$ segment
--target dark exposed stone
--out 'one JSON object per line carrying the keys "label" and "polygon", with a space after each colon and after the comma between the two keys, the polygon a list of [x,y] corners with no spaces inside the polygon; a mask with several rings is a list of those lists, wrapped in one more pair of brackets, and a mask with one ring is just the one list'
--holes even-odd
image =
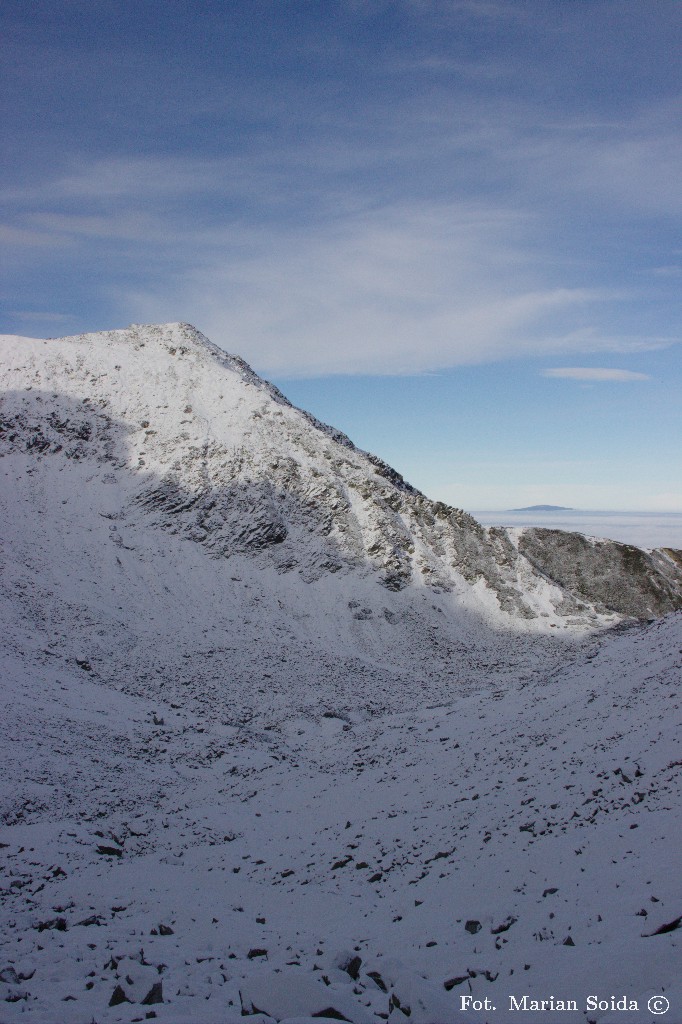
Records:
{"label": "dark exposed stone", "polygon": [[667,934],[682,927],[682,916],[662,925],[653,932],[644,937],[650,937],[656,935]]}
{"label": "dark exposed stone", "polygon": [[455,847],[450,850],[437,852],[434,856],[424,861],[425,864],[431,863],[437,860],[441,859],[445,859],[452,855],[455,851]]}
{"label": "dark exposed stone", "polygon": [[97,848],[97,853],[104,855],[121,857],[123,855],[123,851],[121,849],[113,847],[106,845],[100,844]]}
{"label": "dark exposed stone", "polygon": [[362,959],[358,956],[355,956],[340,965],[340,969],[346,972],[350,976],[352,980],[357,980],[362,963]]}
{"label": "dark exposed stone", "polygon": [[162,982],[155,982],[145,997],[142,1001],[142,1005],[151,1005],[161,1003],[165,1000],[163,1000]]}
{"label": "dark exposed stone", "polygon": [[349,1021],[350,1019],[346,1017],[339,1011],[332,1007],[330,1007],[312,1014],[311,1016],[316,1018],[340,1020],[343,1021]]}
{"label": "dark exposed stone", "polygon": [[59,917],[57,918],[42,922],[37,925],[37,929],[40,933],[45,930],[67,931],[67,924],[64,918]]}
{"label": "dark exposed stone", "polygon": [[395,992],[391,996],[389,1002],[389,1006],[399,1010],[407,1017],[411,1016],[411,1009],[408,1005],[403,1005],[398,997]]}
{"label": "dark exposed stone", "polygon": [[131,1002],[121,985],[117,985],[114,989],[108,1005],[111,1007],[119,1005],[125,1002]]}
{"label": "dark exposed stone", "polygon": [[491,934],[496,935],[500,934],[507,931],[518,919],[510,915],[499,925],[491,929]]}
{"label": "dark exposed stone", "polygon": [[459,985],[469,980],[469,974],[465,974],[467,975],[457,976],[447,980],[444,983],[444,987],[447,991],[451,991],[454,987]]}
{"label": "dark exposed stone", "polygon": [[379,988],[383,992],[387,993],[388,989],[381,975],[378,971],[368,971],[367,976],[371,978]]}

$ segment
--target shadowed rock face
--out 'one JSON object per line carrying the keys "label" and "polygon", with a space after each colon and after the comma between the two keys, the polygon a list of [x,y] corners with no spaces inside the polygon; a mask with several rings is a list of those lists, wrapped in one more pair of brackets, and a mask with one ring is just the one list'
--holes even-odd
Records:
{"label": "shadowed rock face", "polygon": [[682,569],[669,552],[648,553],[612,541],[594,542],[576,534],[536,529],[518,533],[499,528],[484,529],[466,512],[429,500],[377,457],[358,450],[346,436],[293,407],[276,388],[261,379],[240,359],[220,351],[188,324],[142,327],[57,340],[14,343],[3,350],[2,453],[32,455],[37,475],[48,463],[83,462],[114,475],[120,499],[99,514],[135,528],[161,530],[199,546],[212,558],[227,559],[246,554],[262,569],[271,568],[307,583],[341,574],[370,578],[386,590],[398,593],[416,585],[435,594],[459,594],[465,606],[543,628],[548,615],[563,624],[597,625],[604,613],[643,617],[659,616],[682,605]]}
{"label": "shadowed rock face", "polygon": [[538,570],[557,582],[566,590],[595,605],[615,610],[622,615],[641,618],[656,617],[681,607],[679,553],[665,550],[645,551],[628,544],[586,538],[581,534],[541,528],[524,529],[518,545],[519,550]]}

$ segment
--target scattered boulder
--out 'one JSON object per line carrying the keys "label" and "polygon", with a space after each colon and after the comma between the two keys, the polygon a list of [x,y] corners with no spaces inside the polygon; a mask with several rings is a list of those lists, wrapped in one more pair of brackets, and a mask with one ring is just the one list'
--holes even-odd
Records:
{"label": "scattered boulder", "polygon": [[358,1024],[369,1024],[369,1017],[358,1006],[352,996],[324,985],[319,975],[315,976],[296,968],[284,973],[270,973],[245,980],[240,987],[240,995],[243,1016],[260,1013],[268,1014],[278,1020],[310,1017],[352,1021]]}
{"label": "scattered boulder", "polygon": [[162,982],[155,982],[150,989],[142,1001],[142,1005],[151,1005],[161,1003],[163,1002]]}
{"label": "scattered boulder", "polygon": [[682,916],[681,916],[671,921],[663,924],[654,931],[643,936],[644,937],[651,937],[655,935],[666,934],[678,929],[682,927]]}
{"label": "scattered boulder", "polygon": [[509,915],[504,921],[495,927],[491,928],[491,935],[498,935],[507,931],[517,920],[517,918]]}
{"label": "scattered boulder", "polygon": [[116,985],[109,1001],[109,1007],[113,1007],[121,1004],[125,1002],[131,1002],[121,985]]}
{"label": "scattered boulder", "polygon": [[49,930],[66,931],[68,926],[64,918],[62,917],[58,917],[53,919],[42,922],[35,926],[39,932]]}
{"label": "scattered boulder", "polygon": [[455,987],[469,980],[469,973],[464,975],[456,976],[447,980],[443,983],[446,991],[451,991]]}
{"label": "scattered boulder", "polygon": [[360,968],[362,964],[362,958],[356,955],[349,958],[345,958],[338,964],[339,968],[347,973],[353,981],[358,979]]}
{"label": "scattered boulder", "polygon": [[99,844],[96,851],[99,854],[103,855],[121,857],[123,854],[123,850],[109,845]]}

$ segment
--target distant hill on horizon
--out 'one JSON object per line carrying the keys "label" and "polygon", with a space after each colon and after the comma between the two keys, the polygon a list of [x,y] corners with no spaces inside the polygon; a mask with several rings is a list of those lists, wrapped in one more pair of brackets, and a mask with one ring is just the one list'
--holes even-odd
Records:
{"label": "distant hill on horizon", "polygon": [[526,507],[507,510],[513,512],[542,512],[575,511],[575,509],[570,507],[558,506],[546,504],[539,504]]}

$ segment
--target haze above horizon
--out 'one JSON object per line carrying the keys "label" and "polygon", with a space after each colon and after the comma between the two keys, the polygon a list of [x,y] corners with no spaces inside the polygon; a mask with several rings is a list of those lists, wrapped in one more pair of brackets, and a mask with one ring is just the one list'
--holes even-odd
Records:
{"label": "haze above horizon", "polygon": [[358,445],[379,455],[430,496],[464,508],[510,508],[547,502],[580,508],[682,511],[680,367],[680,69],[682,6],[672,0],[539,5],[531,0],[335,0],[316,6],[285,0],[210,0],[195,9],[182,2],[10,3],[3,6],[4,147],[0,229],[5,245],[0,332],[37,336],[64,335],[147,322],[188,321],[278,385],[291,400],[348,433]]}

